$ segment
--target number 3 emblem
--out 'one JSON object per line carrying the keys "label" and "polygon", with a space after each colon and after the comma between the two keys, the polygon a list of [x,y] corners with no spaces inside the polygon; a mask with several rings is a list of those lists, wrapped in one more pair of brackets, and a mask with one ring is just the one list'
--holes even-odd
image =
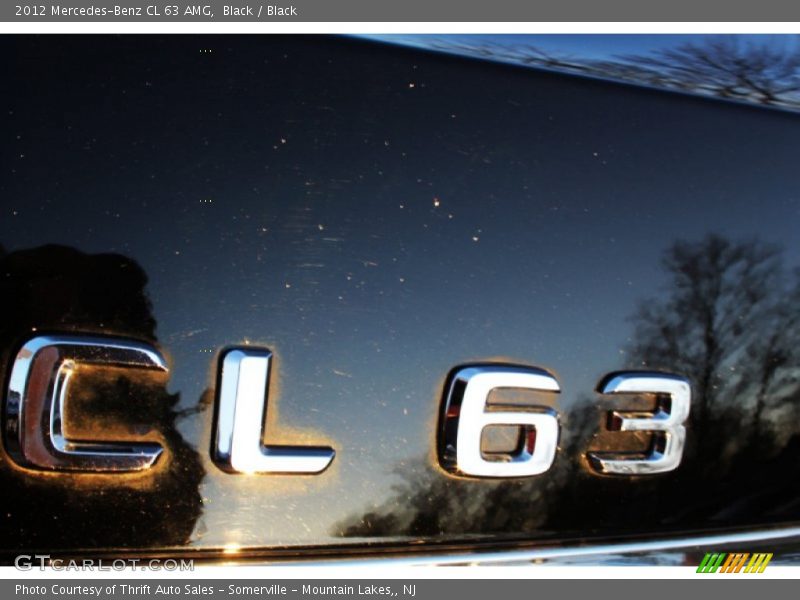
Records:
{"label": "number 3 emblem", "polygon": [[677,376],[660,373],[625,372],[610,375],[598,390],[604,394],[634,394],[649,393],[656,394],[659,399],[654,413],[609,411],[608,431],[647,431],[653,434],[651,449],[646,456],[618,453],[589,453],[588,457],[593,467],[602,474],[643,475],[668,472],[677,468],[681,462],[686,436],[686,430],[683,424],[689,416],[691,399],[691,389],[688,380]]}

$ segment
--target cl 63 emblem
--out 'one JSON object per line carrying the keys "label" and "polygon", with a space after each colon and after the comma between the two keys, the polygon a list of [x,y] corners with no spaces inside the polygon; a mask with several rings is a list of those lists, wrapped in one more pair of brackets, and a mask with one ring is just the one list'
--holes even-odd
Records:
{"label": "cl 63 emblem", "polygon": [[[71,380],[79,364],[167,372],[166,362],[154,347],[129,340],[72,336],[42,336],[29,340],[19,351],[13,364],[4,405],[6,450],[23,467],[51,471],[128,472],[152,468],[164,450],[156,443],[96,442],[69,439],[64,433],[63,414]],[[526,389],[551,394],[560,393],[559,382],[547,371],[530,367],[485,364],[462,367],[452,373],[446,385],[439,428],[438,450],[441,467],[456,476],[501,478],[534,476],[547,472],[556,458],[560,427],[557,412],[547,407],[494,406],[487,402],[492,391],[500,389]],[[221,356],[211,454],[216,465],[230,473],[316,474],[321,472],[334,460],[335,450],[326,447],[276,446],[265,442],[270,433],[264,431],[272,354],[267,350],[249,347],[229,349]],[[689,414],[692,393],[687,379],[663,373],[630,371],[611,374],[597,388],[601,394],[654,394],[658,400],[654,412],[615,410],[608,415],[608,430],[650,432],[652,448],[644,455],[619,452],[587,453],[588,462],[599,474],[644,475],[673,471],[680,465],[686,434],[684,424]],[[513,452],[488,456],[481,451],[481,438],[487,426],[512,425],[521,428],[521,442]]]}

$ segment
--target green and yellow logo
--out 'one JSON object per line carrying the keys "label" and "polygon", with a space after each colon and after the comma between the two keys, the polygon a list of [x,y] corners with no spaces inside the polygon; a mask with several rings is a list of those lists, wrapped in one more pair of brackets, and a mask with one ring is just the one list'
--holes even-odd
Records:
{"label": "green and yellow logo", "polygon": [[763,573],[773,556],[773,553],[706,553],[696,572],[699,573]]}

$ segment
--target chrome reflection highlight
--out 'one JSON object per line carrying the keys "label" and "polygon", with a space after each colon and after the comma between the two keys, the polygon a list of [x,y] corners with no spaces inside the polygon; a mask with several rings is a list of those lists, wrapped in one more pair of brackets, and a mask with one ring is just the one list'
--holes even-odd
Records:
{"label": "chrome reflection highlight", "polygon": [[272,353],[265,349],[230,349],[223,355],[217,405],[217,419],[215,439],[212,452],[215,462],[226,471],[238,473],[261,473],[314,474],[323,471],[333,460],[336,452],[330,447],[271,446],[262,444],[264,428]]}
{"label": "chrome reflection highlight", "polygon": [[[531,543],[531,547],[514,549],[484,550],[478,547],[445,553],[425,553],[423,549],[403,554],[363,558],[351,558],[338,555],[269,562],[269,566],[296,565],[301,563],[305,566],[368,567],[405,566],[518,566],[530,562],[570,565],[575,558],[584,562],[586,558],[594,558],[594,564],[607,564],[608,559],[613,559],[615,565],[621,557],[639,558],[636,564],[647,565],[649,559],[659,559],[672,552],[697,554],[699,548],[729,547],[734,551],[746,544],[770,545],[771,549],[787,548],[785,554],[792,554],[800,539],[800,527],[783,527],[783,528],[734,531],[706,535],[690,534],[673,537],[664,537],[611,542],[585,540],[581,543],[571,543],[552,545]],[[242,564],[253,565],[252,560]]]}
{"label": "chrome reflection highlight", "polygon": [[657,395],[657,405],[654,413],[609,411],[608,431],[641,431],[652,432],[653,438],[650,452],[643,457],[630,453],[589,453],[588,458],[593,467],[600,473],[630,475],[646,475],[668,472],[676,469],[681,463],[686,436],[686,430],[683,424],[689,416],[691,401],[691,387],[689,381],[681,377],[659,373],[625,372],[612,375],[599,391],[604,394],[643,394],[648,393]]}
{"label": "chrome reflection highlight", "polygon": [[5,422],[4,433],[6,448],[10,456],[20,465],[35,469],[98,472],[118,472],[143,470],[152,467],[164,449],[157,443],[71,441],[63,432],[64,410],[70,382],[80,364],[152,370],[167,372],[168,368],[163,358],[155,349],[147,345],[120,339],[73,336],[42,336],[31,339],[18,352],[13,364],[4,407]]}
{"label": "chrome reflection highlight", "polygon": [[[447,390],[440,428],[439,453],[441,465],[451,473],[479,477],[521,477],[537,475],[546,472],[553,463],[557,449],[559,426],[556,413],[547,407],[487,406],[489,395],[495,389],[526,389],[558,393],[561,389],[555,378],[544,370],[524,367],[493,365],[477,365],[460,368],[452,376]],[[481,450],[482,431],[490,425],[519,425],[522,429],[521,435],[523,440],[516,452],[486,457]]]}

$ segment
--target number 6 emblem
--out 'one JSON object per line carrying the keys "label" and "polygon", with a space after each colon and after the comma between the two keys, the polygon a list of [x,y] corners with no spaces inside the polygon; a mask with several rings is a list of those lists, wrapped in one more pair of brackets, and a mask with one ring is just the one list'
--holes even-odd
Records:
{"label": "number 6 emblem", "polygon": [[[495,365],[475,365],[458,369],[452,376],[446,394],[440,432],[440,462],[445,469],[455,474],[478,477],[521,477],[537,475],[546,472],[553,463],[557,449],[559,426],[556,413],[547,407],[487,406],[489,395],[493,389],[526,389],[556,393],[561,390],[555,378],[544,370],[535,368]],[[481,451],[482,430],[492,425],[516,425],[521,427],[524,442],[516,452],[489,459]]]}

